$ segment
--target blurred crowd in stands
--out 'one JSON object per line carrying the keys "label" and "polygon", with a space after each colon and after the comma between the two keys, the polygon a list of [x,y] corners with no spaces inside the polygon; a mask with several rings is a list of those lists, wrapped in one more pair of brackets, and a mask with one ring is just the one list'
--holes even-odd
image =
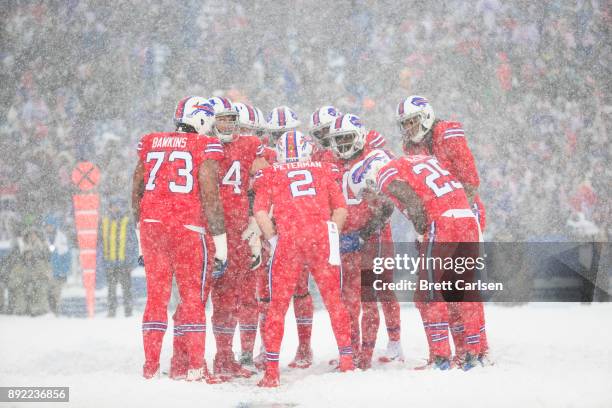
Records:
{"label": "blurred crowd in stands", "polygon": [[194,0],[181,1],[158,0],[101,2],[89,0],[51,1],[14,1],[0,10],[0,235],[0,251],[3,255],[1,285],[8,285],[9,270],[37,261],[51,283],[50,251],[41,246],[41,256],[27,256],[28,251],[46,240],[44,227],[51,219],[73,244],[70,171],[79,160],[89,160],[101,167],[103,208],[114,198],[128,196],[131,169],[135,162],[135,144],[142,133],[172,129],[171,118],[176,101],[186,95],[224,95],[236,101],[250,102],[265,111],[284,103],[296,110],[305,125],[312,110],[326,103],[362,116],[367,126],[382,131],[393,151],[401,152],[394,112],[398,102],[410,93],[424,95],[431,101],[438,117],[462,121],[480,171],[482,196],[488,211],[487,240],[575,239],[579,236],[607,237],[611,212],[610,188],[612,151],[607,137],[612,121],[610,51],[611,3],[595,0],[534,2],[489,0],[432,2],[355,0],[301,0],[285,3],[268,0],[254,2]]}

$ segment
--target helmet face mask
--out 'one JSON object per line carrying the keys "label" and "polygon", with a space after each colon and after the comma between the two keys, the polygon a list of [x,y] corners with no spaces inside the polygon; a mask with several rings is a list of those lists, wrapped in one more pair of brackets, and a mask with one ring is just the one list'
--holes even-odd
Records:
{"label": "helmet face mask", "polygon": [[366,132],[360,118],[352,114],[345,114],[338,117],[330,128],[329,139],[331,142],[331,149],[338,158],[345,160],[350,160],[365,147]]}
{"label": "helmet face mask", "polygon": [[215,119],[214,133],[221,141],[226,143],[234,140],[238,136],[237,134],[238,118],[239,114],[234,105],[229,99],[222,97],[211,97],[208,102],[214,107]]}
{"label": "helmet face mask", "polygon": [[216,115],[216,122],[214,127],[216,135],[224,142],[229,142],[233,140],[237,129],[237,115],[227,114],[223,115]]}
{"label": "helmet face mask", "polygon": [[421,141],[423,136],[420,131],[422,127],[422,122],[420,114],[416,113],[416,114],[406,117],[402,120],[399,123],[400,130],[405,143],[409,141],[417,143]]}
{"label": "helmet face mask", "polygon": [[432,127],[435,119],[435,115],[433,109],[426,98],[417,95],[407,96],[398,106],[397,113],[397,122],[399,126],[403,141],[405,145],[409,143],[420,143]]}
{"label": "helmet face mask", "polygon": [[324,149],[329,149],[331,146],[331,141],[329,137],[330,128],[337,118],[343,114],[338,109],[331,105],[327,105],[318,109],[310,116],[309,127],[309,134],[315,141],[319,148]]}
{"label": "helmet face mask", "polygon": [[282,136],[286,131],[282,130],[277,130],[279,131],[270,131],[269,134],[269,142],[270,146],[275,146]]}
{"label": "helmet face mask", "polygon": [[348,133],[344,133],[335,135],[332,139],[332,143],[335,149],[341,154],[345,154],[351,151],[353,145],[356,137],[356,134],[352,132]]}
{"label": "helmet face mask", "polygon": [[310,130],[310,134],[319,146],[324,149],[329,149],[331,146],[331,141],[329,137],[330,125],[326,125],[328,126],[323,126],[316,129]]}

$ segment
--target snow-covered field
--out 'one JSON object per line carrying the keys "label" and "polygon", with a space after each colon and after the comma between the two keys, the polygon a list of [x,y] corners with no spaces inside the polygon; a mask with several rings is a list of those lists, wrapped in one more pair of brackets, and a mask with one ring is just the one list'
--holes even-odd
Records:
{"label": "snow-covered field", "polygon": [[[70,403],[55,403],[51,406],[103,407],[276,407],[293,406],[332,407],[432,407],[612,407],[612,304],[549,304],[514,307],[487,306],[488,332],[495,365],[466,372],[456,370],[446,372],[410,370],[426,355],[426,342],[416,309],[407,304],[402,311],[403,345],[408,359],[404,365],[376,366],[367,372],[331,373],[327,361],[337,355],[328,316],[321,311],[316,312],[313,340],[316,364],[308,370],[290,370],[285,367],[293,356],[297,342],[293,311],[288,312],[286,335],[281,354],[282,386],[274,390],[259,389],[255,384],[259,377],[227,384],[215,385],[175,382],[166,378],[148,381],[139,378],[143,356],[141,342],[140,317],[109,319],[100,316],[90,320],[47,316],[36,318],[0,316],[0,386],[70,386]],[[169,364],[171,337],[168,331],[162,355],[162,370]],[[210,334],[207,339],[207,357],[210,366],[214,349],[214,340]],[[386,344],[386,335],[382,324],[377,347],[382,349]],[[13,406],[44,406],[39,403],[17,403]]]}

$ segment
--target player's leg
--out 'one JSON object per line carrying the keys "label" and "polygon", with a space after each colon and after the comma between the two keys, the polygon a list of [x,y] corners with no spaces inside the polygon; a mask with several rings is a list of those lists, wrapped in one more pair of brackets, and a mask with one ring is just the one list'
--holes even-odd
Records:
{"label": "player's leg", "polygon": [[176,380],[181,380],[186,378],[189,361],[189,357],[186,345],[184,339],[184,334],[181,329],[180,324],[182,320],[181,316],[177,313],[181,312],[180,303],[177,306],[176,310],[172,317],[174,323],[173,336],[173,347],[169,373],[169,378]]}
{"label": "player's leg", "polygon": [[[422,320],[429,347],[429,363],[435,367],[444,370],[450,368],[451,351],[449,341],[449,322],[448,307],[440,292],[432,288],[427,290],[418,290],[415,294],[415,303],[421,315]],[[424,267],[419,270],[419,280],[431,283],[441,282],[443,271],[436,262],[427,262],[434,259],[443,259],[449,247],[444,241],[444,231],[440,230],[442,226],[432,222],[425,235],[420,255],[427,261]]]}
{"label": "player's leg", "polygon": [[464,323],[462,317],[462,309],[460,303],[456,302],[448,302],[447,304],[449,315],[449,327],[453,340],[455,347],[455,354],[457,359],[465,354],[465,328]]}
{"label": "player's leg", "polygon": [[284,334],[284,321],[291,297],[294,292],[299,272],[304,265],[296,255],[296,246],[289,240],[281,237],[272,258],[269,269],[268,276],[270,291],[269,295],[270,301],[266,317],[264,332],[264,342],[266,353],[266,369],[264,377],[257,385],[266,387],[274,387],[279,385],[279,363],[281,342]]}
{"label": "player's leg", "polygon": [[361,324],[362,336],[361,348],[358,360],[358,366],[362,369],[367,369],[371,367],[371,362],[373,353],[376,343],[377,335],[380,323],[380,318],[377,301],[376,300],[376,294],[372,293],[372,300],[362,298],[361,306],[362,308]]}
{"label": "player's leg", "polygon": [[[212,321],[216,345],[215,368],[215,372],[221,371],[226,357],[232,354],[232,340],[235,327],[235,320],[232,314],[237,300],[234,285],[234,269],[231,268],[231,259],[228,258],[228,267],[222,275],[212,277],[212,288],[211,295],[213,308]],[[231,250],[229,254],[231,257]]]}
{"label": "player's leg", "polygon": [[166,228],[162,223],[148,223],[144,222],[141,226],[141,244],[145,262],[147,295],[146,304],[142,322],[143,342],[145,354],[145,364],[143,370],[143,376],[150,378],[154,377],[159,369],[159,360],[163,337],[167,328],[167,308],[170,297],[172,281],[172,270],[168,248],[169,243]]}
{"label": "player's leg", "polygon": [[257,278],[254,271],[249,270],[243,277],[240,294],[239,322],[241,346],[241,353],[240,364],[245,365],[253,365],[253,352],[255,340],[257,332],[259,314],[256,293],[256,286]]}
{"label": "player's leg", "polygon": [[478,323],[480,335],[480,347],[481,349],[479,358],[483,359],[486,358],[489,348],[486,331],[485,311],[483,302],[477,302],[478,304],[476,305],[477,311]]}
{"label": "player's leg", "polygon": [[204,235],[199,232],[181,226],[176,228],[173,243],[173,262],[180,299],[175,316],[175,330],[180,331],[188,359],[188,367],[187,379],[198,380],[204,376],[204,354],[206,326],[205,309],[205,292],[204,288],[207,278],[207,270],[209,251]]}
{"label": "player's leg", "polygon": [[404,358],[401,343],[401,327],[400,306],[395,293],[391,290],[384,290],[377,295],[384,315],[388,339],[387,349],[384,356],[380,356],[379,361],[386,363],[393,361],[403,361]]}
{"label": "player's leg", "polygon": [[[478,358],[481,353],[480,310],[480,295],[478,291],[469,291],[465,290],[460,293],[462,301],[458,305],[461,320],[463,324],[464,332],[464,340],[463,349],[458,355],[461,368],[468,370],[475,366]],[[475,259],[479,256],[480,244],[476,239],[470,239],[469,234],[461,234],[466,237],[466,242],[460,242],[453,256],[459,259]],[[466,282],[474,282],[477,275],[474,266],[466,267],[459,277]],[[471,222],[468,220],[463,220],[467,223]]]}
{"label": "player's leg", "polygon": [[289,367],[296,368],[308,368],[312,363],[311,337],[314,308],[308,286],[310,273],[308,269],[304,267],[304,270],[300,273],[293,298],[294,313],[296,321],[299,343],[295,358],[289,365]]}
{"label": "player's leg", "polygon": [[372,254],[367,246],[362,252],[361,277],[361,288],[360,296],[362,312],[361,319],[361,331],[362,333],[361,350],[356,363],[358,367],[364,370],[370,368],[373,353],[376,343],[377,335],[380,322],[377,299],[377,292],[374,288],[374,280],[378,278],[378,275],[374,274],[372,270],[368,270],[372,264]]}
{"label": "player's leg", "polygon": [[[485,360],[489,349],[486,332],[485,313],[484,309],[484,305],[481,301],[477,308],[477,312],[480,335],[480,340],[481,354],[480,356],[481,362]],[[477,218],[481,232],[481,235],[484,231],[486,226],[486,210],[479,196],[476,196],[474,205],[473,210]]]}
{"label": "player's leg", "polygon": [[[394,291],[386,289],[382,291],[377,292],[379,302],[380,302],[384,317],[387,331],[388,339],[387,349],[384,355],[379,358],[380,362],[402,361],[404,357],[401,342],[401,325],[400,306]],[[394,257],[395,253],[393,243],[390,224],[387,224],[380,234],[380,242],[378,256],[390,257]],[[385,269],[381,277],[382,281],[390,283],[394,281],[394,269]]]}
{"label": "player's leg", "polygon": [[361,336],[360,328],[361,296],[360,261],[360,254],[356,252],[341,255],[342,264],[341,268],[342,278],[342,297],[345,307],[349,314],[351,333],[351,344],[354,352],[357,356],[360,350]]}
{"label": "player's leg", "polygon": [[[250,263],[251,255],[249,245],[238,236],[237,237],[228,232],[228,244],[232,249],[228,255],[228,267],[223,276],[214,282],[213,293],[213,306],[215,310],[213,317],[213,328],[218,348],[214,360],[214,373],[224,376],[249,378],[254,372],[244,368],[236,360],[232,350],[233,338],[240,314],[240,306],[243,278],[245,274],[250,273]],[[217,293],[218,297],[214,296],[215,289],[220,289]],[[228,228],[228,231],[240,230],[235,228]],[[253,320],[246,324],[254,324]],[[222,313],[217,314],[218,308]],[[219,319],[214,318],[216,313]]]}
{"label": "player's leg", "polygon": [[[331,237],[327,240],[323,239],[312,243],[312,249],[309,247],[311,271],[329,315],[339,351],[340,361],[339,367],[341,371],[345,371],[354,369],[352,344],[350,322],[349,314],[342,300],[342,290],[343,280],[338,262],[340,257],[338,253],[331,254],[330,251],[329,239],[335,239]],[[335,260],[336,265],[330,264],[330,259]]]}
{"label": "player's leg", "polygon": [[264,334],[265,322],[270,300],[269,296],[270,292],[268,282],[268,267],[269,254],[265,250],[262,254],[262,264],[255,272],[257,279],[257,295],[259,319],[260,340],[261,340],[260,352],[254,358],[254,363],[257,369],[261,370],[265,368],[265,361]]}

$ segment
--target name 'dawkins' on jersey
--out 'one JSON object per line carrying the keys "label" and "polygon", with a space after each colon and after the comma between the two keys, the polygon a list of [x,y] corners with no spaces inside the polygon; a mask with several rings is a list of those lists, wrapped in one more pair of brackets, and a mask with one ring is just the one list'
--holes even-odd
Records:
{"label": "name 'dawkins' on jersey", "polygon": [[427,280],[412,281],[406,280],[401,280],[397,282],[385,282],[382,280],[375,280],[373,283],[374,290],[381,291],[387,290],[404,291],[412,291],[419,290],[426,291],[428,290],[443,291],[457,290],[462,291],[471,291],[475,290],[482,291],[503,291],[503,283],[499,282],[486,282],[479,280],[473,282],[469,282],[459,279],[458,280],[450,281],[430,282]]}
{"label": "name 'dawkins' on jersey", "polygon": [[187,145],[187,137],[155,137],[152,142],[152,148],[179,148],[184,149]]}

